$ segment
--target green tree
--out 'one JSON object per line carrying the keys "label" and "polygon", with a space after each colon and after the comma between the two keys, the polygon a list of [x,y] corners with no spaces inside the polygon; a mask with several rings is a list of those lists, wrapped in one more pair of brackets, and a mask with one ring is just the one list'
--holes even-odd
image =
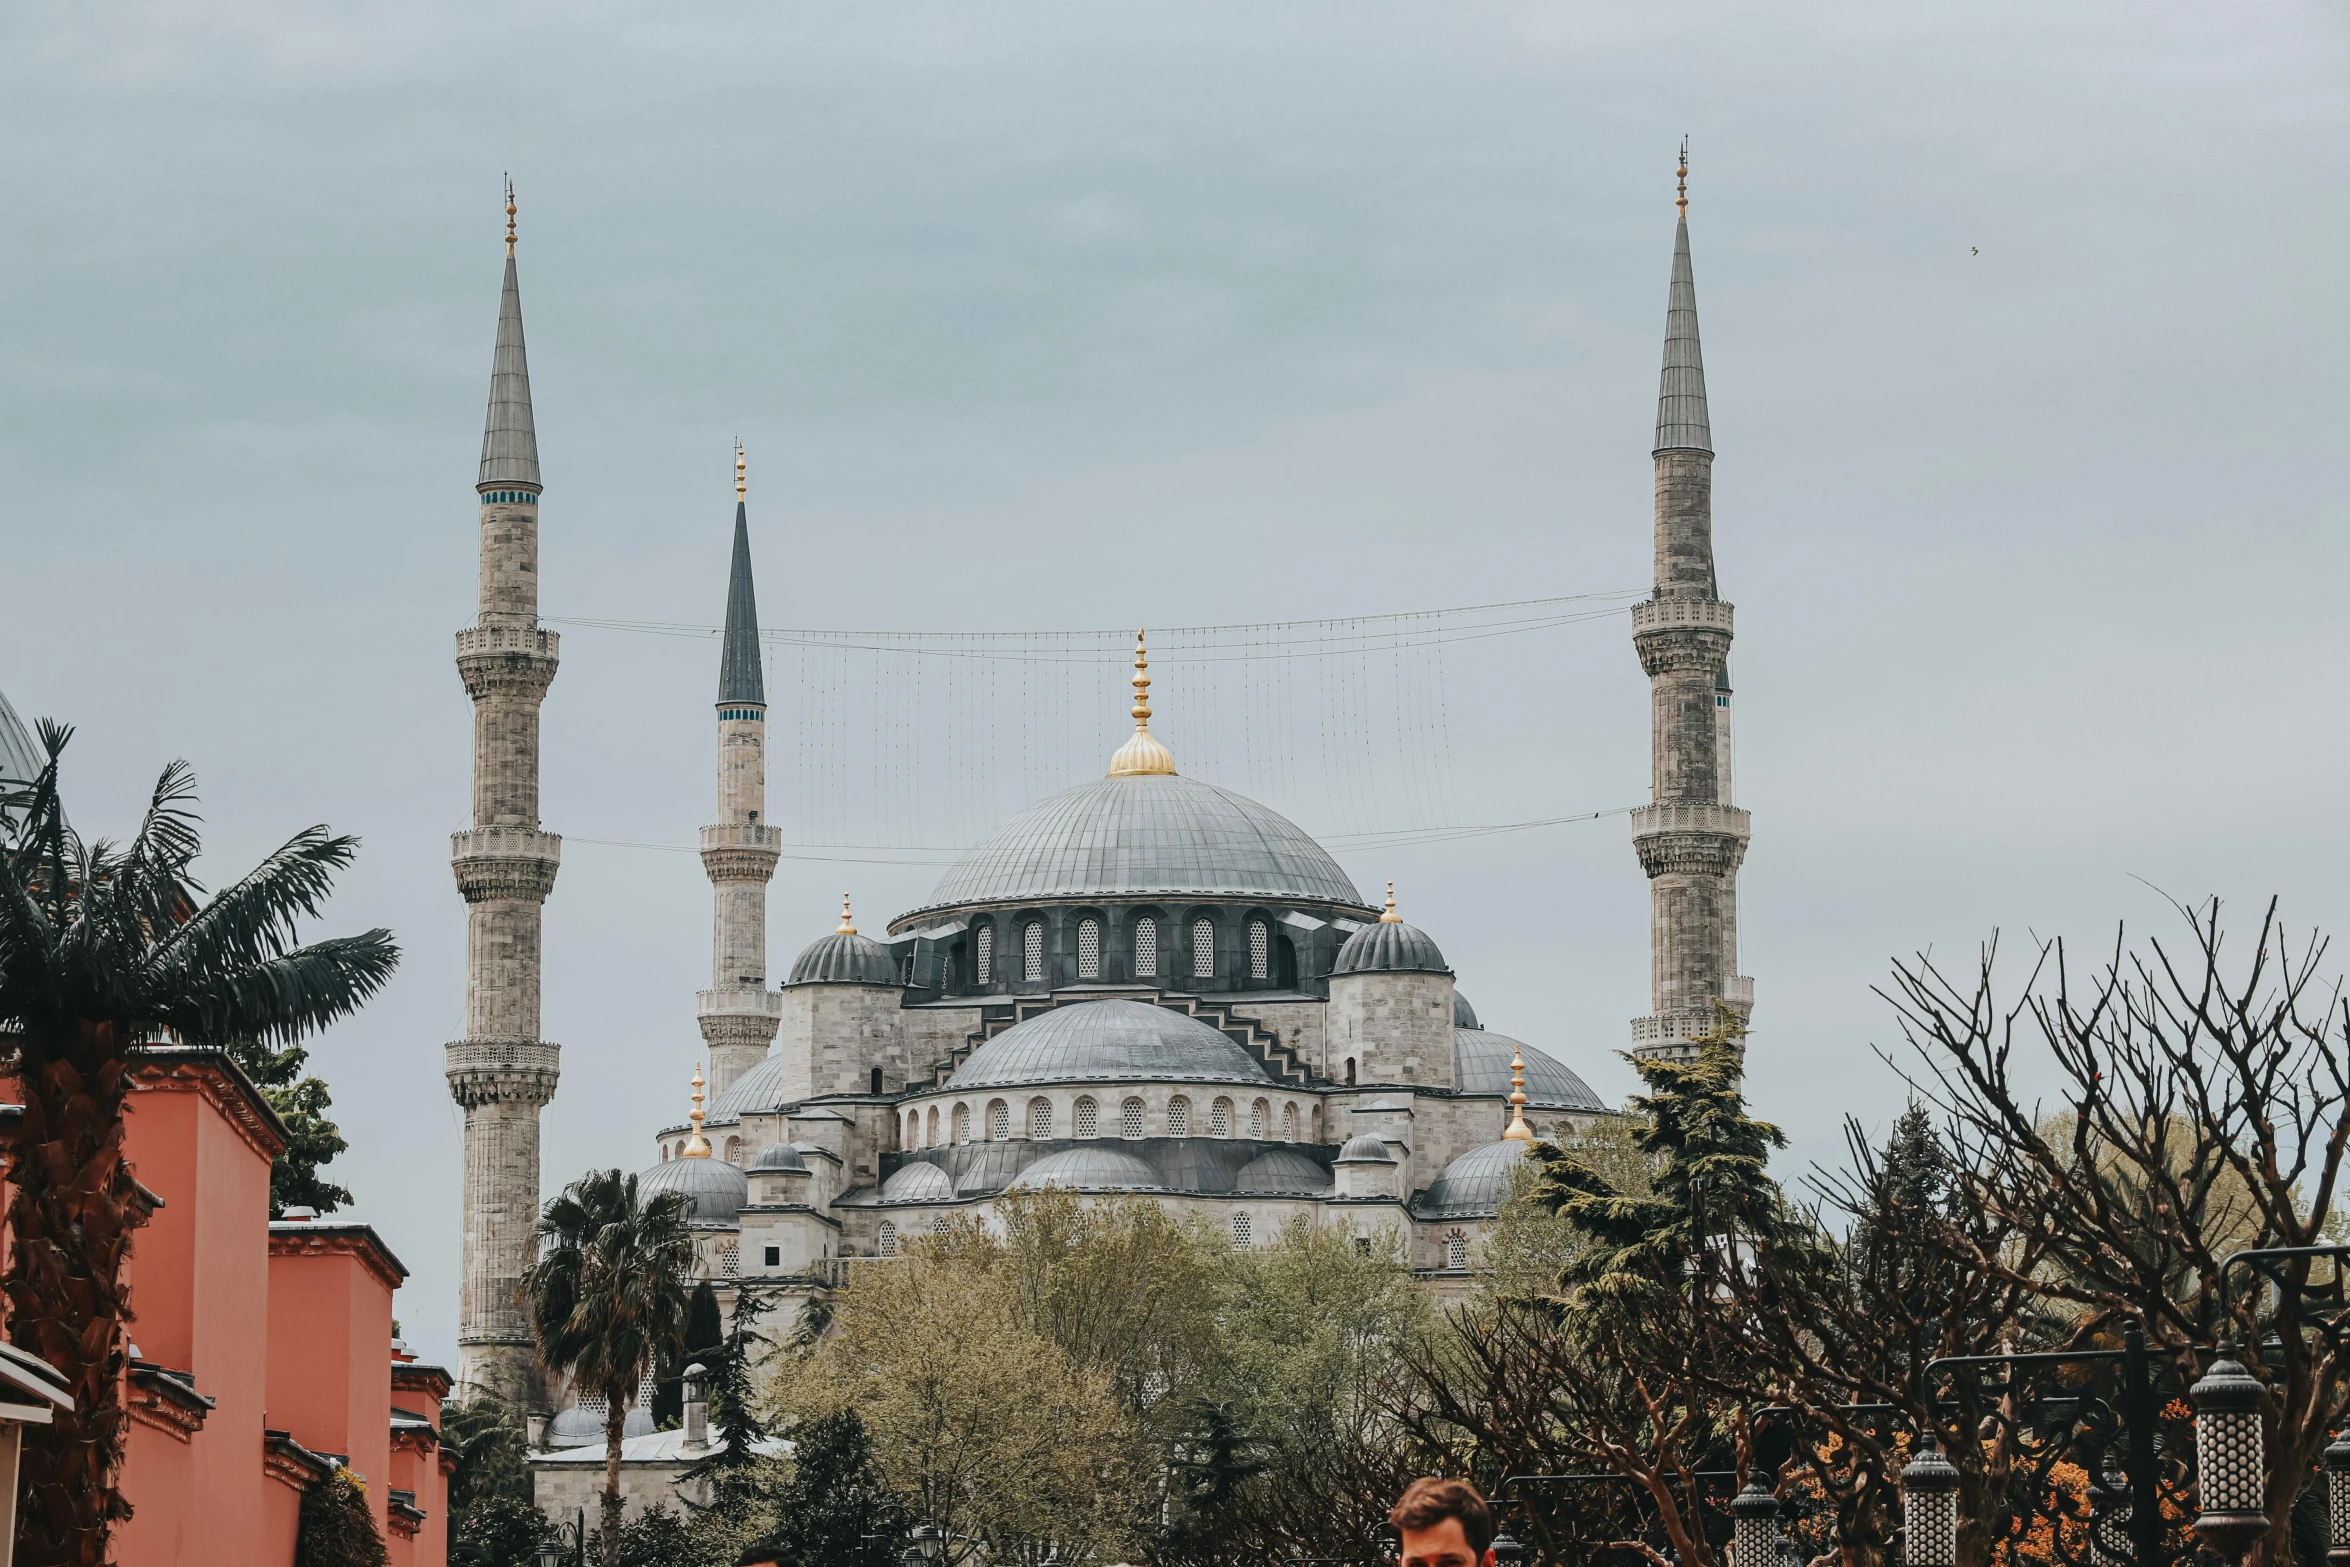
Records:
{"label": "green tree", "polygon": [[491,1497],[508,1497],[528,1503],[532,1492],[526,1457],[526,1427],[520,1407],[494,1394],[483,1393],[463,1401],[444,1401],[440,1446],[456,1464],[449,1480],[448,1505],[452,1516],[462,1516],[474,1502]]}
{"label": "green tree", "polygon": [[606,1548],[604,1530],[590,1533],[588,1549],[616,1567],[707,1567],[712,1558],[698,1548],[685,1518],[675,1510],[656,1503],[622,1524]]}
{"label": "green tree", "polygon": [[32,1567],[95,1567],[106,1558],[112,1524],[130,1514],[117,1482],[127,1424],[121,1394],[130,1303],[122,1276],[137,1211],[137,1182],[124,1154],[124,1110],[138,1041],[159,1037],[216,1049],[242,1038],[289,1044],[352,1012],[389,979],[399,955],[386,930],[297,946],[299,922],[316,917],[358,842],[318,826],[301,832],[208,902],[190,870],[200,848],[191,771],[182,761],[163,769],[138,829],[127,842],[85,841],[66,820],[57,780],[70,728],[42,721],[43,769],[30,783],[0,784],[0,1016],[13,1020],[23,1114],[7,1212],[11,1243],[5,1285],[8,1339],[57,1367],[76,1403],[49,1425],[28,1427],[21,1461],[20,1560]]}
{"label": "green tree", "polygon": [[773,1499],[776,1522],[761,1540],[776,1549],[779,1559],[806,1567],[897,1567],[912,1519],[884,1484],[865,1425],[855,1409],[844,1408],[797,1422],[788,1432],[793,1445],[791,1473],[776,1487]]}
{"label": "green tree", "polygon": [[299,1508],[294,1567],[386,1567],[389,1552],[374,1522],[365,1486],[346,1468],[340,1468],[305,1492]]}
{"label": "green tree", "polygon": [[535,1567],[537,1548],[552,1530],[549,1518],[526,1500],[505,1494],[479,1497],[458,1516],[450,1544],[450,1561],[463,1567]]}
{"label": "green tree", "polygon": [[666,1191],[641,1201],[635,1177],[616,1170],[589,1171],[547,1204],[538,1227],[542,1254],[524,1273],[523,1287],[540,1360],[547,1369],[606,1399],[606,1459],[601,1534],[606,1567],[619,1567],[622,1507],[619,1477],[626,1413],[641,1381],[660,1355],[680,1347],[688,1302],[680,1280],[694,1257],[688,1196]]}
{"label": "green tree", "polygon": [[676,1353],[664,1355],[658,1365],[651,1413],[657,1429],[675,1429],[682,1419],[684,1367],[699,1362],[707,1365],[718,1354],[724,1335],[723,1317],[714,1288],[707,1278],[696,1283],[690,1297],[682,1345]]}
{"label": "green tree", "polygon": [[289,1206],[309,1206],[323,1215],[353,1200],[349,1190],[322,1177],[319,1170],[349,1148],[336,1123],[326,1115],[332,1103],[327,1083],[316,1075],[302,1075],[309,1054],[301,1045],[289,1043],[275,1049],[262,1040],[248,1038],[229,1042],[228,1053],[261,1090],[288,1130],[289,1141],[273,1162],[271,1178],[271,1217],[280,1218]]}
{"label": "green tree", "polygon": [[711,1479],[715,1488],[715,1506],[743,1506],[754,1498],[741,1488],[756,1474],[760,1445],[768,1439],[767,1423],[761,1416],[755,1375],[760,1351],[770,1343],[757,1329],[771,1305],[750,1288],[738,1286],[732,1321],[717,1344],[688,1360],[703,1365],[707,1415],[717,1450],[685,1472],[686,1479]]}

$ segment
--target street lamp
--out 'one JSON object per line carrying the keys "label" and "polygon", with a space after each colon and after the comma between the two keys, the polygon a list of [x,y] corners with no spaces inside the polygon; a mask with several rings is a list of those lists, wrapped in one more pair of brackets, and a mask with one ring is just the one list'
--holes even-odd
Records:
{"label": "street lamp", "polygon": [[2261,1416],[2263,1387],[2236,1358],[2233,1337],[2222,1337],[2208,1372],[2188,1390],[2195,1423],[2198,1492],[2201,1512],[2194,1525],[2195,1534],[2229,1560],[2236,1559],[2270,1528],[2265,1512],[2266,1471]]}
{"label": "street lamp", "polygon": [[1521,1543],[1503,1527],[1492,1539],[1490,1547],[1498,1567],[1518,1567],[1525,1557],[1525,1550]]}
{"label": "street lamp", "polygon": [[1922,1433],[1918,1454],[1900,1473],[1905,1523],[1902,1555],[1903,1567],[1956,1567],[1958,1526],[1957,1503],[1958,1471],[1943,1454],[1930,1427]]}
{"label": "street lamp", "polygon": [[562,1567],[564,1548],[558,1535],[551,1531],[538,1545],[535,1555],[536,1567]]}
{"label": "street lamp", "polygon": [[2323,1455],[2327,1479],[2329,1534],[2328,1567],[2350,1567],[2350,1423],[2346,1423]]}
{"label": "street lamp", "polygon": [[1734,1567],[1774,1567],[1779,1555],[1780,1528],[1780,1503],[1756,1475],[1728,1505],[1734,1521],[1732,1548]]}

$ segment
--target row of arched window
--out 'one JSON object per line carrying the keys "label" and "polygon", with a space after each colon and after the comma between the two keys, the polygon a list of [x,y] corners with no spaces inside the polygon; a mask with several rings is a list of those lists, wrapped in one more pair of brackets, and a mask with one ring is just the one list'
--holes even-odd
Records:
{"label": "row of arched window", "polygon": [[[1145,914],[1135,920],[1131,934],[1131,978],[1160,978],[1161,935],[1159,918]],[[1041,919],[1022,922],[1018,937],[1018,981],[1025,984],[1046,981],[1046,925]],[[1102,919],[1089,915],[1078,921],[1076,936],[1077,979],[1096,980],[1103,978],[1104,929]],[[1273,977],[1273,948],[1271,927],[1264,918],[1252,918],[1245,927],[1250,979],[1267,980]],[[1211,978],[1216,974],[1215,924],[1204,916],[1193,919],[1189,942],[1191,978]],[[975,983],[983,986],[997,982],[994,926],[982,924],[975,931],[972,947]]]}
{"label": "row of arched window", "polygon": [[[942,1116],[940,1106],[906,1112],[902,1148],[914,1149],[1013,1139],[1014,1115],[1012,1103],[998,1098],[987,1103],[975,1135],[973,1107],[967,1103],[956,1103]],[[1241,1136],[1258,1141],[1298,1142],[1306,1124],[1299,1105],[1292,1100],[1278,1105],[1261,1097],[1240,1108],[1230,1097],[1216,1096],[1207,1107],[1205,1136],[1221,1140]],[[1131,1095],[1118,1105],[1114,1132],[1107,1127],[1103,1104],[1091,1095],[1080,1095],[1069,1108],[1070,1137],[1091,1141],[1108,1135],[1136,1141],[1150,1135],[1145,1100]],[[1022,1108],[1021,1135],[1033,1141],[1058,1137],[1055,1101],[1036,1095]],[[1190,1097],[1178,1094],[1167,1099],[1160,1119],[1166,1136],[1180,1138],[1198,1135]]]}
{"label": "row of arched window", "polygon": [[[1452,1271],[1465,1271],[1468,1266],[1468,1240],[1465,1233],[1455,1228],[1443,1240],[1443,1268]],[[1245,1250],[1254,1246],[1254,1223],[1252,1214],[1246,1209],[1233,1213],[1229,1221],[1233,1247],[1237,1250]],[[878,1229],[876,1250],[881,1257],[899,1256],[900,1231],[894,1221],[884,1219]],[[1368,1246],[1364,1240],[1357,1243]]]}

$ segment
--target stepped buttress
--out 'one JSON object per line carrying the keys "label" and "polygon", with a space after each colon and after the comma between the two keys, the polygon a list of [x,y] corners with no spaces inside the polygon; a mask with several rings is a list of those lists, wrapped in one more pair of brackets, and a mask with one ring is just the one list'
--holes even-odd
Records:
{"label": "stepped buttress", "polygon": [[452,836],[452,867],[468,911],[466,1036],[445,1046],[446,1081],[464,1113],[463,1251],[457,1380],[462,1389],[494,1390],[536,1409],[545,1398],[521,1293],[522,1274],[535,1256],[540,1187],[540,1111],[556,1092],[560,1048],[541,1039],[541,909],[559,870],[560,838],[539,829],[539,707],[557,670],[560,640],[537,624],[539,481],[516,272],[509,242],[479,483],[480,574],[477,625],[456,634],[456,662],[474,709],[473,827]]}

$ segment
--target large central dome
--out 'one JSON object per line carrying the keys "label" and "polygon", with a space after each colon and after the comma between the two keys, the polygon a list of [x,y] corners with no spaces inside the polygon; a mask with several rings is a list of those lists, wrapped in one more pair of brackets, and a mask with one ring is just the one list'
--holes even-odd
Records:
{"label": "large central dome", "polygon": [[1109,897],[1193,895],[1363,905],[1358,889],[1324,849],[1295,824],[1256,801],[1210,784],[1169,772],[1117,774],[1065,791],[1023,811],[952,868],[931,896],[930,907]]}

